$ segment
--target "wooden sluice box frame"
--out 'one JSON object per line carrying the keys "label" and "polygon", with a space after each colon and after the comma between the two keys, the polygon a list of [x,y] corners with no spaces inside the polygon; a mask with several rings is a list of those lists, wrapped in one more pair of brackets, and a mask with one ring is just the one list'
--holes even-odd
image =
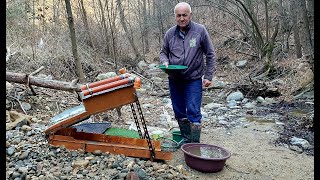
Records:
{"label": "wooden sluice box frame", "polygon": [[[54,146],[65,146],[67,149],[74,150],[82,149],[86,152],[92,152],[96,150],[100,150],[103,152],[109,152],[113,154],[122,154],[127,156],[162,160],[172,160],[172,153],[161,151],[161,146],[160,141],[155,140],[151,140],[147,130],[141,110],[136,92],[136,88],[139,88],[141,83],[139,78],[134,78],[129,74],[121,74],[123,75],[103,80],[86,85],[81,88],[82,92],[80,93],[83,103],[80,105],[67,110],[52,118],[49,122],[52,125],[45,131],[49,143]],[[95,114],[126,105],[130,104],[135,120],[135,122],[139,132],[140,138],[133,138],[83,132],[77,132],[77,128],[69,127],[84,120]],[[134,108],[134,102],[137,106],[140,117],[140,122],[139,124]],[[143,135],[140,130],[140,123],[141,123],[145,133]]]}

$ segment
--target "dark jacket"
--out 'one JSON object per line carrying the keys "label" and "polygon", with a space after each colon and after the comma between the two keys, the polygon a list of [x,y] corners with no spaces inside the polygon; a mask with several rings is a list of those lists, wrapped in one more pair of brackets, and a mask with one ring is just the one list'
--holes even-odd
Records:
{"label": "dark jacket", "polygon": [[[215,53],[213,45],[208,33],[206,29],[203,25],[190,21],[184,39],[179,33],[179,28],[177,25],[170,28],[166,33],[164,37],[162,48],[160,52],[160,60],[162,64],[165,62],[169,62],[169,64],[178,65],[184,65],[189,67],[187,69],[174,74],[168,73],[170,78],[177,79],[200,79],[204,74],[204,78],[211,81],[212,79],[215,68]],[[205,66],[203,55],[207,56],[206,57],[206,69]]]}

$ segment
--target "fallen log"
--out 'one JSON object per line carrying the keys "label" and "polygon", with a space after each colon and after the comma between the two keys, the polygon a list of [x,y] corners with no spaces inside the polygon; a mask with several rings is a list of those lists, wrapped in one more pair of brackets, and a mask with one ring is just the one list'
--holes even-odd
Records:
{"label": "fallen log", "polygon": [[[76,84],[76,81],[69,82],[53,80],[50,80],[32,76],[33,73],[29,74],[31,75],[26,74],[9,72],[6,72],[6,81],[11,82],[23,84],[29,85],[27,86],[33,85],[41,87],[53,89],[66,91],[73,92],[81,92],[81,86],[83,86],[83,84]],[[120,118],[121,116],[121,107],[116,107],[117,113]],[[78,100],[81,101],[79,94],[78,95]],[[18,100],[19,104],[21,103]],[[23,111],[26,113],[24,110]]]}
{"label": "fallen log", "polygon": [[54,89],[72,92],[76,91],[77,92],[81,92],[81,88],[82,84],[74,84],[70,82],[61,81],[45,79],[33,76],[27,75],[29,74],[16,73],[10,72],[6,72],[6,81],[11,82],[18,83],[22,84],[33,85],[46,88]]}

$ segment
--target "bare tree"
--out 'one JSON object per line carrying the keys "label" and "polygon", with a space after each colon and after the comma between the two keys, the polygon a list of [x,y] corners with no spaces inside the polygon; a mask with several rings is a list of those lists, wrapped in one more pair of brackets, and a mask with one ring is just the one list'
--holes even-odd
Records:
{"label": "bare tree", "polygon": [[82,19],[86,30],[87,35],[88,35],[90,45],[94,50],[95,48],[90,31],[87,18],[87,13],[84,5],[83,0],[79,0],[79,2],[78,0],[81,12]]}
{"label": "bare tree", "polygon": [[306,58],[309,62],[313,70],[313,62],[314,56],[312,43],[310,30],[309,26],[310,27],[308,18],[308,14],[305,0],[301,0],[296,4],[298,5],[297,10],[298,8],[298,21],[299,33],[301,41],[302,49],[302,53]]}
{"label": "bare tree", "polygon": [[47,9],[46,5],[46,1],[44,0],[42,0],[42,8],[37,9],[40,11],[41,11],[39,15],[40,19],[41,17],[42,23],[42,32],[45,32],[46,30],[46,9]]}
{"label": "bare tree", "polygon": [[105,17],[105,13],[104,8],[102,4],[102,1],[100,0],[98,0],[100,9],[102,22],[101,22],[102,24],[104,33],[103,33],[105,37],[106,43],[106,53],[109,54],[110,54],[110,40],[108,31],[106,22]]}
{"label": "bare tree", "polygon": [[309,24],[311,39],[312,48],[314,48],[314,0],[307,0],[307,11]]}
{"label": "bare tree", "polygon": [[296,55],[297,58],[301,58],[302,57],[302,53],[300,39],[298,26],[297,19],[297,4],[295,0],[291,0],[290,3],[290,13],[293,29],[293,33],[295,45]]}
{"label": "bare tree", "polygon": [[157,19],[156,17],[157,21],[157,25],[158,25],[157,29],[159,29],[159,37],[158,35],[159,44],[161,44],[162,40],[162,36],[163,36],[165,32],[163,23],[162,6],[162,0],[154,1],[156,0],[152,1],[154,2],[153,6],[158,8],[155,8],[156,14],[155,12]]}
{"label": "bare tree", "polygon": [[107,15],[108,20],[111,34],[112,46],[112,55],[114,62],[116,70],[117,68],[117,53],[116,46],[115,33],[114,33],[116,28],[115,21],[116,19],[115,14],[114,5],[113,1],[110,2],[111,6],[109,9],[109,4],[107,0],[106,1]]}
{"label": "bare tree", "polygon": [[73,17],[71,7],[70,0],[65,0],[67,14],[68,16],[68,21],[70,33],[72,46],[72,50],[75,62],[76,69],[76,73],[80,81],[80,82],[84,82],[84,75],[81,62],[78,56],[76,40],[75,30],[74,25]]}
{"label": "bare tree", "polygon": [[32,56],[34,61],[36,58],[36,53],[37,55],[36,50],[36,30],[37,30],[35,21],[36,19],[36,15],[35,17],[36,12],[35,9],[36,5],[34,0],[32,2],[32,15],[33,13],[32,20],[32,42],[31,46],[32,50]]}
{"label": "bare tree", "polygon": [[146,0],[143,0],[142,5],[143,11],[142,9],[143,15],[143,29],[144,45],[145,49],[144,51],[145,53],[149,53],[150,49],[149,51],[149,39],[148,41],[149,37],[148,38],[149,34],[149,16],[147,14],[147,7]]}
{"label": "bare tree", "polygon": [[136,57],[141,57],[140,53],[137,48],[135,44],[131,33],[130,33],[125,20],[124,10],[122,6],[121,0],[117,0],[117,5],[119,10],[120,20],[121,23],[123,28],[130,43]]}
{"label": "bare tree", "polygon": [[61,0],[53,0],[52,5],[53,19],[54,29],[57,30],[55,29],[60,28],[60,8]]}
{"label": "bare tree", "polygon": [[[211,0],[205,0],[212,5],[226,12],[232,16],[240,22],[247,33],[252,38],[253,42],[252,46],[256,54],[255,56],[259,57],[262,60],[266,60],[263,68],[254,74],[260,74],[259,77],[263,77],[267,75],[274,70],[274,66],[272,56],[273,51],[275,46],[274,46],[278,32],[279,22],[276,22],[271,38],[270,35],[270,29],[273,28],[269,20],[270,19],[269,14],[269,0],[263,0],[264,12],[265,13],[264,20],[264,26],[258,22],[262,22],[257,19],[257,7],[256,10],[251,0],[243,0],[245,1],[237,0],[227,0],[228,5],[222,5],[215,1]],[[265,37],[263,33],[263,32],[265,32]]]}
{"label": "bare tree", "polygon": [[285,7],[284,9],[283,0],[278,0],[278,10],[279,22],[280,26],[279,33],[281,41],[282,42],[284,46],[283,50],[286,52],[288,52],[289,48],[289,42],[288,40],[291,32],[292,26],[290,28],[290,17],[288,14],[288,9],[287,11]]}
{"label": "bare tree", "polygon": [[152,4],[155,6],[156,22],[157,29],[159,30],[158,40],[160,45],[162,43],[162,39],[167,29],[168,29],[173,25],[172,21],[174,17],[173,10],[174,5],[178,2],[167,0],[153,0],[156,1]]}

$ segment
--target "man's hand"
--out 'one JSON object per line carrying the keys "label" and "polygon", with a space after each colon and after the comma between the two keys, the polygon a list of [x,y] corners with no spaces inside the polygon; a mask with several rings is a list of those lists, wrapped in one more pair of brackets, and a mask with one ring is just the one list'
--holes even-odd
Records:
{"label": "man's hand", "polygon": [[202,87],[207,87],[211,85],[212,83],[212,82],[206,79],[203,79],[202,85],[204,86]]}
{"label": "man's hand", "polygon": [[169,64],[168,62],[164,62],[163,64],[163,66],[164,64],[167,69]]}

